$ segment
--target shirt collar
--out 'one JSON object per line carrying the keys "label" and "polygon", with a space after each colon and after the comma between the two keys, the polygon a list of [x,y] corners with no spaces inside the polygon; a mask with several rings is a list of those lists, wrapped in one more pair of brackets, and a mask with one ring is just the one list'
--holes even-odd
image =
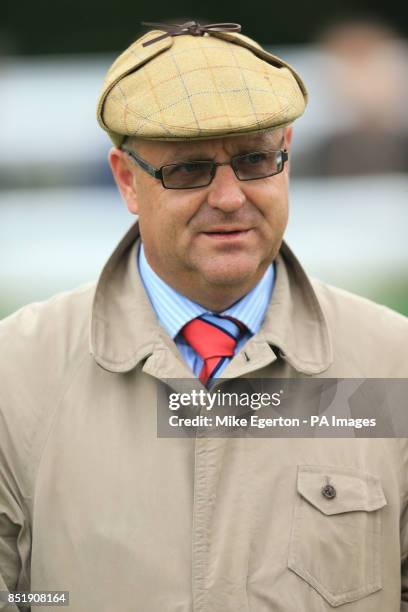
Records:
{"label": "shirt collar", "polygon": [[[145,255],[143,244],[141,244],[138,257],[139,271],[147,293],[159,321],[173,339],[188,322],[210,311],[178,292],[159,277],[150,266]],[[255,334],[259,331],[272,295],[274,280],[274,266],[270,265],[261,279],[253,289],[246,295],[220,314],[233,317],[245,324],[251,333]]]}

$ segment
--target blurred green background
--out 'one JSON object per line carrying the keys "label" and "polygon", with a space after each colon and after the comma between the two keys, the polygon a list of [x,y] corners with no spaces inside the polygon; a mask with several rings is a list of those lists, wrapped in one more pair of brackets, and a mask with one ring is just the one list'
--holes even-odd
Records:
{"label": "blurred green background", "polygon": [[170,3],[163,0],[148,3],[125,0],[115,3],[110,0],[53,0],[39,0],[35,2],[6,0],[0,30],[3,53],[32,54],[53,54],[115,52],[127,46],[140,32],[142,21],[161,21],[193,18],[199,21],[214,22],[232,21],[243,24],[247,34],[262,43],[271,45],[302,44],[313,42],[320,31],[329,23],[345,17],[372,16],[385,21],[398,30],[402,37],[408,37],[408,12],[406,4],[398,0],[391,0],[387,2],[334,0],[329,3],[323,0],[316,0],[312,3],[299,1],[273,3],[267,0],[232,2],[228,0],[209,0],[193,4],[188,0],[174,0]]}

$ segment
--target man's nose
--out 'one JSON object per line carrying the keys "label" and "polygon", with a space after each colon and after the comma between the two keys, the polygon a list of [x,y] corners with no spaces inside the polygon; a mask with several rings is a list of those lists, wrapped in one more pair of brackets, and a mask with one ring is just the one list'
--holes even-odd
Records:
{"label": "man's nose", "polygon": [[217,167],[215,176],[211,184],[210,183],[207,199],[209,206],[221,209],[226,212],[233,212],[238,209],[244,204],[246,197],[241,188],[241,183],[236,177],[233,170],[229,165]]}

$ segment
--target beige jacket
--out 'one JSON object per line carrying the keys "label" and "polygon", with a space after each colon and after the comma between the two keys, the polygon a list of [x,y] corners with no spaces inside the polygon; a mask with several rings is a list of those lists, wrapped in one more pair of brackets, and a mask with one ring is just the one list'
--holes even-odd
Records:
{"label": "beige jacket", "polygon": [[[106,265],[97,284],[56,296],[45,303],[29,305],[0,323],[0,589],[37,590],[70,590],[70,612],[323,612],[337,607],[345,612],[396,612],[408,609],[408,445],[406,439],[158,438],[156,430],[157,379],[192,377],[173,342],[157,322],[136,270],[137,224],[126,235]],[[277,278],[272,300],[262,330],[245,345],[246,359],[240,352],[227,367],[222,377],[407,377],[408,320],[390,310],[318,282],[311,283],[285,244],[277,261]],[[319,492],[327,474],[338,484],[338,496],[329,502]]]}

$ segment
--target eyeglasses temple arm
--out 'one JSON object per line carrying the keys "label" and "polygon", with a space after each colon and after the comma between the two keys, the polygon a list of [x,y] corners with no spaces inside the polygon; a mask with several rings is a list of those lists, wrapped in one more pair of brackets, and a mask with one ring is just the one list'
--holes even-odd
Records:
{"label": "eyeglasses temple arm", "polygon": [[161,179],[162,175],[161,169],[157,169],[152,166],[146,161],[139,157],[133,152],[123,148],[122,150],[136,163],[144,170],[149,174],[155,178]]}

